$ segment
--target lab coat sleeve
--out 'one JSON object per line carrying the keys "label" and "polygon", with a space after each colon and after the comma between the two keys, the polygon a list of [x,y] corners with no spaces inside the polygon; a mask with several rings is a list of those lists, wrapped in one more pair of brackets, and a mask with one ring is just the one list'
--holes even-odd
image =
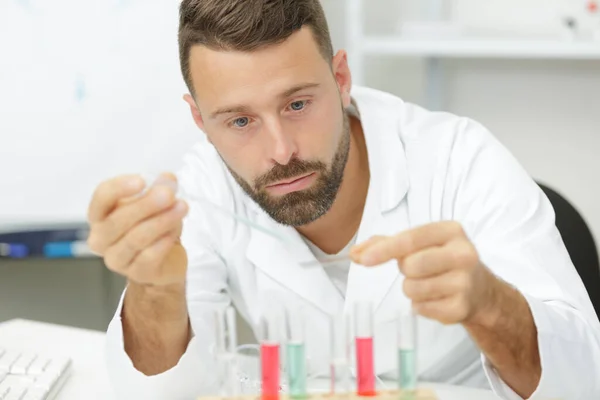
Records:
{"label": "lab coat sleeve", "polygon": [[[600,399],[600,325],[586,290],[572,262],[555,225],[555,215],[551,204],[543,192],[505,148],[484,128],[467,119],[455,138],[447,182],[454,190],[447,190],[448,200],[453,202],[455,215],[463,224],[465,230],[475,245],[482,261],[494,274],[520,291],[528,302],[537,330],[542,373],[538,387],[531,399],[560,398],[574,400]],[[504,399],[520,399],[500,377],[484,356],[482,358],[485,371],[494,392]]]}
{"label": "lab coat sleeve", "polygon": [[[215,310],[226,308],[231,301],[227,291],[227,272],[224,262],[215,248],[219,230],[211,219],[210,213],[206,213],[200,204],[187,197],[190,209],[185,221],[181,240],[188,254],[187,290],[186,297],[193,336],[185,352],[175,367],[158,375],[147,376],[136,369],[124,349],[121,315],[123,297],[107,330],[106,351],[109,376],[117,399],[143,399],[147,400],[178,399],[194,399],[201,395],[214,394],[217,386],[213,353],[215,340],[214,321]],[[197,184],[205,184],[207,193],[213,191],[208,180],[203,180],[194,170],[199,167],[192,164],[180,174],[180,185],[186,185],[187,193],[206,195],[197,191]]]}

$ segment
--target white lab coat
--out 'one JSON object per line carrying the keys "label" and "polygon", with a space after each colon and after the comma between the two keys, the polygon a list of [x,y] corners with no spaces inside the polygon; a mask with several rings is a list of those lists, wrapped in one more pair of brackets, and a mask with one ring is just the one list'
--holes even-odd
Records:
{"label": "white lab coat", "polygon": [[[537,326],[542,368],[541,382],[533,398],[600,399],[600,326],[584,287],[570,260],[555,225],[551,204],[533,181],[503,146],[483,127],[474,121],[445,113],[429,112],[385,93],[358,87],[353,89],[353,97],[360,112],[368,149],[371,178],[365,209],[357,240],[358,244],[376,234],[392,234],[433,221],[456,220],[461,222],[484,262],[494,273],[520,290],[528,301]],[[375,359],[377,374],[393,374],[396,366],[396,341],[395,320],[398,308],[409,304],[402,290],[403,277],[394,263],[372,269],[351,265],[345,300],[323,270],[302,268],[297,262],[313,259],[313,255],[294,229],[278,225],[241,191],[211,145],[204,141],[191,151],[179,176],[180,183],[191,196],[201,196],[287,236],[294,243],[287,248],[275,239],[212,212],[190,198],[190,212],[185,223],[182,239],[189,256],[187,293],[190,318],[195,336],[177,366],[160,375],[147,377],[135,370],[123,349],[120,306],[108,329],[107,356],[112,382],[121,399],[189,399],[214,389],[214,368],[208,351],[213,339],[213,312],[233,301],[245,319],[255,325],[265,304],[275,304],[303,312],[307,320],[307,346],[311,372],[316,373],[327,366],[328,316],[351,311],[355,301],[368,300],[376,305]],[[518,399],[482,357],[462,326],[444,326],[432,320],[418,318],[418,371],[421,380],[491,388],[504,399]]]}

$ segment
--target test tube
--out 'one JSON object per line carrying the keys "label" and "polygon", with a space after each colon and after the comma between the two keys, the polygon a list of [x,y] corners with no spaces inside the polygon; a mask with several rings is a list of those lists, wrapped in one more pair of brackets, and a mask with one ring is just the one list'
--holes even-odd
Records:
{"label": "test tube", "polygon": [[373,348],[373,314],[372,305],[367,302],[358,302],[355,307],[355,334],[357,382],[357,392],[359,396],[376,396],[375,385],[375,378]]}
{"label": "test tube", "polygon": [[224,397],[235,397],[239,395],[240,391],[240,383],[238,377],[236,349],[237,351],[237,335],[235,311],[233,307],[229,307],[223,311],[217,311],[216,316],[216,352],[219,381],[219,394]]}
{"label": "test tube", "polygon": [[287,335],[286,356],[286,368],[287,372],[290,398],[297,399],[305,398],[307,394],[307,375],[304,330],[303,318],[301,313],[293,313],[286,311],[286,331]]}
{"label": "test tube", "polygon": [[331,353],[330,370],[330,376],[331,382],[330,391],[332,395],[337,394],[344,394],[349,395],[351,391],[350,360],[351,330],[351,326],[348,315],[342,316],[334,316],[330,318],[330,349]]}
{"label": "test tube", "polygon": [[398,381],[399,389],[406,392],[413,392],[416,390],[417,380],[416,355],[416,319],[413,310],[404,310],[399,313],[397,330],[398,334]]}
{"label": "test tube", "polygon": [[260,346],[261,376],[262,400],[277,400],[279,397],[280,376],[280,356],[279,352],[280,346],[280,321],[279,316],[274,313],[270,313],[261,319],[261,342]]}

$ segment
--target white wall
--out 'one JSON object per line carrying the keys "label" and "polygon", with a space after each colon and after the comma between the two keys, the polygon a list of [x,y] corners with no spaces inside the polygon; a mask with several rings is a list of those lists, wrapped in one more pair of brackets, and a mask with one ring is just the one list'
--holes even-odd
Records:
{"label": "white wall", "polygon": [[[591,226],[596,238],[600,239],[600,62],[588,61],[562,61],[463,60],[444,62],[446,72],[447,110],[474,118],[486,125],[513,153],[535,178],[544,181],[568,197],[582,213]],[[487,28],[505,32],[512,31],[530,34],[540,33],[546,34],[556,26],[558,7],[564,7],[566,0],[456,0],[455,13],[461,22],[472,28]],[[368,85],[394,93],[409,101],[424,104],[423,60],[386,58],[382,57],[369,61],[366,81]],[[390,30],[402,10],[407,19],[414,17],[425,0],[367,0],[369,7],[367,26],[371,31]],[[344,0],[323,0],[329,18],[335,45],[339,48],[344,46]]]}
{"label": "white wall", "polygon": [[200,135],[181,96],[186,91],[180,74],[177,47],[178,3],[172,0],[44,0],[14,1],[0,1],[0,231],[14,226],[61,223],[84,220],[88,203],[94,189],[100,181],[119,174],[143,172],[154,173],[164,170],[176,170],[181,162],[181,157]]}
{"label": "white wall", "polygon": [[[51,3],[38,0],[26,2],[0,2],[0,141],[0,226],[12,221],[43,221],[59,215],[64,219],[83,218],[91,191],[100,179],[125,171],[169,169],[179,164],[181,155],[198,134],[180,97],[184,90],[178,69],[175,38],[177,19],[175,2],[160,0],[108,0],[102,4],[89,0],[84,4],[79,0],[55,0]],[[490,128],[514,153],[535,178],[544,180],[567,195],[591,222],[596,235],[600,240],[600,181],[595,172],[600,170],[600,100],[600,62],[484,61],[446,62],[448,92],[447,109],[479,120]],[[556,22],[557,11],[567,3],[577,3],[583,0],[448,0],[445,5],[467,26],[528,33],[549,31]],[[397,94],[409,101],[424,103],[423,60],[386,58],[374,58],[369,64],[367,84]],[[391,31],[401,16],[407,19],[416,18],[428,0],[364,0],[368,5],[366,15],[369,31]],[[344,0],[322,0],[329,18],[334,41],[337,48],[345,46]],[[73,15],[87,15],[86,7],[96,3],[95,19],[66,18],[61,12],[67,9]],[[87,78],[86,102],[77,101],[77,79]],[[152,22],[157,14],[163,16],[164,24],[157,26]],[[33,5],[41,12],[30,14],[25,4]],[[122,30],[128,26],[134,26],[133,35]],[[145,28],[151,24],[156,28],[150,33]],[[114,8],[115,4],[127,5],[124,9]]]}

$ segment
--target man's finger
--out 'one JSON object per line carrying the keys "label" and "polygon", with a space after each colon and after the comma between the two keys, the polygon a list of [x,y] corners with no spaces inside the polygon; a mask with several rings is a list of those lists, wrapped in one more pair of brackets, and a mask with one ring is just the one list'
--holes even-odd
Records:
{"label": "man's finger", "polygon": [[133,260],[130,267],[127,272],[128,278],[139,283],[144,283],[155,282],[155,284],[160,284],[163,282],[156,282],[156,278],[158,277],[161,270],[161,267],[170,252],[175,245],[178,245],[176,240],[169,235],[168,235],[161,238],[151,246],[140,252]]}
{"label": "man's finger", "polygon": [[99,185],[92,198],[88,211],[88,219],[90,223],[95,223],[101,221],[112,212],[120,200],[134,195],[144,189],[145,181],[138,175],[125,175],[104,182]]}
{"label": "man's finger", "polygon": [[129,197],[123,198],[118,202],[118,206],[128,205],[135,202],[145,195],[146,195],[148,191],[157,186],[166,186],[172,189],[176,194],[178,191],[178,184],[177,179],[175,175],[169,172],[165,172],[160,174],[156,177],[150,174],[146,174],[142,175],[145,183],[145,187],[144,190]]}
{"label": "man's finger", "polygon": [[163,237],[169,236],[174,240],[178,240],[181,230],[181,221],[187,211],[187,206],[185,202],[180,200],[171,209],[140,223],[131,230],[118,242],[106,250],[104,258],[106,264],[108,268],[116,272],[124,271],[129,266],[139,253]]}
{"label": "man's finger", "polygon": [[462,293],[467,285],[466,279],[466,275],[457,270],[450,273],[439,275],[434,277],[422,279],[405,279],[403,285],[403,289],[406,296],[414,302],[427,302],[441,299],[453,296],[458,293]]}
{"label": "man's finger", "polygon": [[366,266],[378,265],[393,259],[401,260],[409,255],[429,247],[436,246],[442,246],[449,241],[460,236],[464,236],[464,232],[459,223],[452,221],[445,221],[426,225],[413,229],[385,239],[363,249],[361,253],[356,256],[358,262]]}
{"label": "man's finger", "polygon": [[178,231],[184,217],[188,210],[188,206],[183,200],[179,200],[172,208],[149,219],[144,221],[137,225],[126,234],[121,241],[127,243],[126,247],[136,249],[136,253],[150,246],[161,238],[175,231]]}
{"label": "man's finger", "polygon": [[127,205],[121,205],[111,214],[103,220],[93,225],[90,234],[90,246],[101,253],[107,248],[117,242],[135,226],[155,215],[167,210],[173,206],[175,202],[175,195],[171,189],[167,187],[157,187],[152,188],[149,192],[135,202]]}
{"label": "man's finger", "polygon": [[468,310],[460,296],[454,296],[437,300],[422,302],[413,302],[413,310],[418,314],[424,317],[435,320],[443,324],[457,324],[462,322],[469,318]]}
{"label": "man's finger", "polygon": [[378,235],[370,238],[364,242],[360,244],[353,246],[350,251],[350,257],[354,258],[355,257],[359,255],[365,249],[373,245],[386,239],[388,237]]}
{"label": "man's finger", "polygon": [[450,269],[449,263],[449,259],[452,255],[447,247],[434,246],[409,255],[403,259],[402,263],[399,263],[399,269],[406,278],[417,279],[421,279],[436,276]]}

